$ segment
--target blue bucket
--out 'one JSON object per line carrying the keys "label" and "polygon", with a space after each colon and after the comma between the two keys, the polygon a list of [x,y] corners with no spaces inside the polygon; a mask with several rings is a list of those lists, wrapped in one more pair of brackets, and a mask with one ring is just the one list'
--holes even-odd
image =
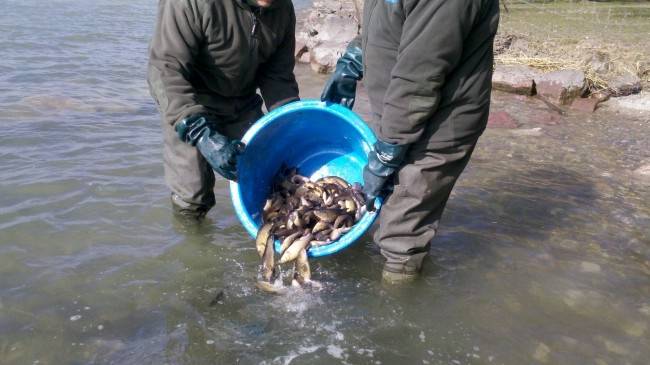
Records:
{"label": "blue bucket", "polygon": [[[265,200],[269,196],[273,179],[283,165],[290,167],[297,167],[299,173],[314,180],[326,176],[338,176],[352,184],[356,182],[363,183],[362,174],[363,168],[367,163],[367,155],[376,140],[374,133],[357,114],[342,106],[314,100],[304,100],[291,103],[277,109],[264,116],[249,129],[241,141],[247,145],[245,150],[238,160],[238,181],[230,184],[231,196],[235,211],[245,229],[254,238],[262,222],[262,210]],[[310,248],[307,253],[311,258],[333,254],[349,246],[362,236],[375,220],[377,212],[369,212],[364,215],[351,230],[337,240],[328,245]],[[376,200],[375,206],[378,210],[382,202]],[[280,242],[276,240],[275,247],[279,252]]]}

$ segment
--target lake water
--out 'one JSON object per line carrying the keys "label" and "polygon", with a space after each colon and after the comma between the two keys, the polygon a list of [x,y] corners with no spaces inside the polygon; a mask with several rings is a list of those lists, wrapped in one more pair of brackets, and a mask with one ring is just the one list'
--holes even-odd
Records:
{"label": "lake water", "polygon": [[[253,288],[258,261],[254,245],[235,217],[224,180],[216,182],[217,206],[202,225],[192,226],[174,220],[163,178],[160,121],[145,84],[147,46],[155,18],[156,1],[95,0],[0,0],[0,245],[0,364],[500,364],[648,364],[650,352],[650,184],[630,172],[650,158],[650,116],[619,114],[605,108],[594,115],[551,118],[556,124],[540,124],[540,116],[549,111],[540,102],[496,94],[492,109],[508,111],[523,124],[518,130],[489,129],[481,140],[476,154],[453,194],[420,281],[404,287],[385,287],[379,279],[383,258],[368,238],[339,255],[312,261],[315,278],[325,283],[322,292],[296,291],[287,296],[269,296]],[[297,69],[303,97],[316,97],[325,79],[301,64]],[[360,113],[366,115],[367,104],[359,100]]]}

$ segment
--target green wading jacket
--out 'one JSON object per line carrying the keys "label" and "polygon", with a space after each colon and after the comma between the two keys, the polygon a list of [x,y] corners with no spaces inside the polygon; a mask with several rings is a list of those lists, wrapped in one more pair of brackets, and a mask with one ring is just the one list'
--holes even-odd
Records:
{"label": "green wading jacket", "polygon": [[410,144],[419,140],[423,134],[433,135],[432,130],[444,125],[445,130],[436,131],[435,138],[441,142],[477,138],[485,128],[489,111],[493,62],[493,42],[499,22],[499,9],[498,0],[365,0],[362,39],[364,70],[364,83],[368,91],[376,129],[380,138],[388,142],[400,144]]}
{"label": "green wading jacket", "polygon": [[293,71],[295,63],[294,55],[295,43],[295,15],[293,5],[290,0],[278,0],[268,9],[251,7],[243,0],[160,0],[156,28],[150,46],[150,55],[148,69],[148,81],[150,92],[158,104],[165,120],[172,124],[192,114],[200,114],[218,117],[237,115],[257,100],[256,91],[259,87],[268,110],[298,98],[298,88]]}

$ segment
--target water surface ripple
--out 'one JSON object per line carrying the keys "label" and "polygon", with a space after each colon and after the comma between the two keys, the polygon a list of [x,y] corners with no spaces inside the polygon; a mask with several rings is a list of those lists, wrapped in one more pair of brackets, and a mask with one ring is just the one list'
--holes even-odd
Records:
{"label": "water surface ripple", "polygon": [[[395,364],[646,364],[650,353],[650,186],[631,172],[650,157],[650,117],[625,115],[604,109],[590,117],[570,115],[555,125],[538,124],[535,117],[549,111],[537,102],[496,94],[493,109],[510,111],[523,124],[517,131],[489,129],[453,195],[421,280],[412,286],[393,288],[380,285],[381,256],[368,237],[341,255],[313,261],[315,276],[325,284],[322,292],[295,291],[289,296],[268,296],[253,289],[258,259],[252,243],[234,216],[225,181],[216,182],[217,206],[202,225],[192,226],[173,219],[163,178],[159,119],[146,87],[146,50],[155,17],[156,1],[96,0],[0,0],[0,50],[0,292],[0,364]],[[303,97],[316,97],[325,78],[298,66]],[[368,116],[363,93],[357,111]]]}

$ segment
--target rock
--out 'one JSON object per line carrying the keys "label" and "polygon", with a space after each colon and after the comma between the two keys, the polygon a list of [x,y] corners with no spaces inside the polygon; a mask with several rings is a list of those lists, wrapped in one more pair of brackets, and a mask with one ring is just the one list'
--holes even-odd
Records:
{"label": "rock", "polygon": [[611,92],[607,90],[597,90],[599,91],[592,92],[589,97],[597,99],[600,102],[608,101],[611,96]]}
{"label": "rock", "polygon": [[306,44],[302,41],[296,40],[296,44],[295,57],[296,61],[300,63],[310,63],[310,54],[309,49]]}
{"label": "rock", "polygon": [[524,129],[520,129],[511,131],[512,134],[518,136],[523,136],[538,137],[543,135],[543,133],[542,128],[536,127],[537,128]]}
{"label": "rock", "polygon": [[297,62],[301,63],[308,64],[311,62],[311,54],[310,52],[306,52],[302,54],[302,55],[298,60],[297,58]]}
{"label": "rock", "polygon": [[517,94],[528,95],[533,95],[535,85],[534,80],[540,73],[537,71],[527,66],[519,65],[497,65],[492,76],[492,85],[494,89]]}
{"label": "rock", "polygon": [[355,7],[357,18],[360,21],[358,22],[362,22],[363,18],[363,14],[364,0],[353,0],[353,2]]}
{"label": "rock", "polygon": [[588,67],[595,72],[599,74],[604,74],[610,71],[611,67],[610,57],[608,53],[600,51],[595,51],[594,53],[585,58],[583,64]]}
{"label": "rock", "polygon": [[612,96],[620,97],[639,93],[642,89],[641,85],[641,81],[639,77],[633,74],[628,73],[624,75],[619,76],[608,82],[609,88],[612,92]]}
{"label": "rock", "polygon": [[309,54],[310,56],[310,64],[313,71],[318,73],[325,74],[332,72],[335,66],[337,60],[341,53],[337,53],[335,49],[322,47],[318,47],[311,50]]}
{"label": "rock", "polygon": [[308,18],[304,25],[304,29],[301,33],[301,40],[305,37],[305,43],[310,53],[310,62],[313,70],[320,73],[327,73],[333,70],[338,59],[344,51],[350,41],[360,33],[360,13],[358,1],[342,0],[329,0],[327,1],[314,1]]}
{"label": "rock", "polygon": [[624,97],[620,97],[614,98],[607,102],[607,105],[615,108],[622,109],[628,112],[637,112],[643,115],[648,115],[650,112],[650,93],[646,92],[641,92],[641,93]]}
{"label": "rock", "polygon": [[308,52],[309,50],[306,44],[301,41],[296,40],[295,53],[294,55],[297,61],[298,60],[303,56],[303,54]]}
{"label": "rock", "polygon": [[488,124],[487,122],[488,127],[499,128],[513,129],[518,127],[519,125],[513,117],[508,113],[504,111],[496,111],[490,113],[488,119]]}
{"label": "rock", "polygon": [[548,99],[554,103],[561,105],[566,105],[570,104],[572,100],[582,95],[586,88],[586,79],[584,73],[578,70],[562,70],[543,74],[535,79],[536,89],[537,93]]}
{"label": "rock", "polygon": [[538,361],[543,363],[547,363],[549,359],[548,358],[548,354],[549,356],[551,350],[550,349],[547,345],[543,343],[539,343],[539,344],[535,351],[533,355],[533,358]]}
{"label": "rock", "polygon": [[531,122],[544,125],[558,125],[561,120],[561,116],[557,113],[545,111],[540,111],[531,116]]}
{"label": "rock", "polygon": [[593,98],[579,98],[574,100],[571,104],[570,108],[574,110],[587,113],[591,113],[595,111],[600,101],[598,98]]}

